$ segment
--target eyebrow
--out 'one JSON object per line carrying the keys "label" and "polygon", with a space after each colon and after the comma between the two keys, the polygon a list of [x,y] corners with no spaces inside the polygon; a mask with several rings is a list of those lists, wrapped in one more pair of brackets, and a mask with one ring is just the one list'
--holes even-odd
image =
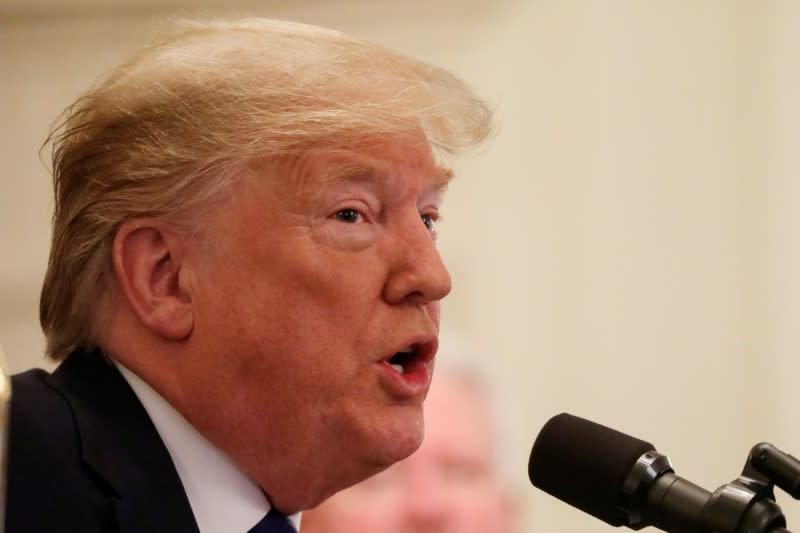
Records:
{"label": "eyebrow", "polygon": [[[344,163],[330,165],[322,177],[323,181],[328,182],[371,182],[378,178],[387,176],[390,173],[388,165],[357,162],[348,162]],[[437,164],[431,177],[433,184],[435,188],[441,190],[445,189],[454,176],[454,171],[450,168]]]}

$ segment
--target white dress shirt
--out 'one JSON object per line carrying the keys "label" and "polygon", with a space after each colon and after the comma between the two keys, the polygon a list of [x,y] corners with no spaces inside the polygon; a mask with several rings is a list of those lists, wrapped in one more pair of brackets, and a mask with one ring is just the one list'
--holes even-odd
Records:
{"label": "white dress shirt", "polygon": [[[165,400],[143,380],[115,360],[116,365],[133,390],[154,424],[171,457],[181,481],[201,533],[246,533],[267,514],[271,506],[261,489],[224,454],[203,436]],[[288,518],[299,532],[300,512]]]}

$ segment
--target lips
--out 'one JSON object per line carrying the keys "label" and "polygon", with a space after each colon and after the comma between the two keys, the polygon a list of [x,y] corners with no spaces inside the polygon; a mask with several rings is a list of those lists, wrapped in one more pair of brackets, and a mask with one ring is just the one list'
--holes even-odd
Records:
{"label": "lips", "polygon": [[435,354],[437,347],[436,337],[429,337],[408,344],[380,362],[385,383],[392,393],[403,398],[409,398],[424,394],[430,384],[431,376],[430,364]]}

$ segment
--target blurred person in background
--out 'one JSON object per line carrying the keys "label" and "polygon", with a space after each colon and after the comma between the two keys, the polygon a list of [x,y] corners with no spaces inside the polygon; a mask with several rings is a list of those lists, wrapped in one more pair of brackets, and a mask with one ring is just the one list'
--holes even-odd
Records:
{"label": "blurred person in background", "polygon": [[481,142],[489,132],[491,116],[484,102],[449,72],[331,30],[270,19],[181,24],[110,74],[70,107],[52,136],[55,197],[52,245],[39,308],[48,357],[61,363],[55,371],[32,370],[12,377],[5,533],[50,532],[289,533],[297,530],[300,512],[377,473],[418,449],[423,433],[422,403],[429,386],[438,341],[439,301],[449,293],[451,280],[434,243],[441,199],[452,173],[437,160],[443,152],[456,152]]}
{"label": "blurred person in background", "polygon": [[424,405],[425,435],[420,448],[409,457],[370,479],[340,492],[315,509],[304,513],[304,533],[511,533],[516,530],[518,516],[503,449],[505,418],[501,394],[486,363],[465,339],[444,333],[441,337],[434,379]]}

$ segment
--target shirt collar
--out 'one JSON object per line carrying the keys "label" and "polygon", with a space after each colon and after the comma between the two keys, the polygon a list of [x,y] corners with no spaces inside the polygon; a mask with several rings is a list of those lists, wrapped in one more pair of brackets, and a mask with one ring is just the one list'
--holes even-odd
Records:
{"label": "shirt collar", "polygon": [[[262,519],[272,506],[257,484],[246,475],[220,450],[213,445],[162,397],[139,377],[118,362],[114,362],[146,410],[170,455],[180,478],[201,533],[229,533],[233,531],[247,531]],[[300,512],[288,517],[299,532]]]}

